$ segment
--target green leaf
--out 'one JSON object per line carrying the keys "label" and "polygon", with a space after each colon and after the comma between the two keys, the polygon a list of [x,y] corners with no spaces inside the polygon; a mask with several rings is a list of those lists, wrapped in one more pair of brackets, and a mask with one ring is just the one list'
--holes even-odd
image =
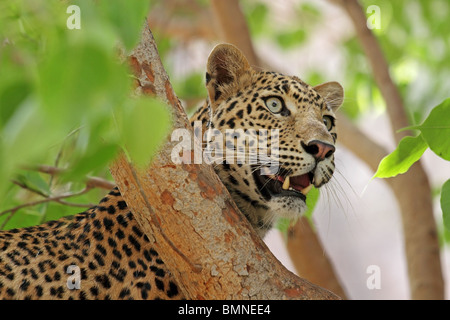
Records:
{"label": "green leaf", "polygon": [[269,15],[269,10],[266,4],[259,2],[246,2],[248,1],[242,3],[244,7],[249,6],[243,11],[247,13],[247,19],[250,31],[252,35],[262,35],[267,28],[267,19]]}
{"label": "green leaf", "polygon": [[321,14],[322,14],[322,10],[321,10],[316,6],[311,3],[306,3],[308,2],[300,4],[300,6],[298,10],[297,10],[299,14],[307,14],[311,16],[316,19],[320,18]]}
{"label": "green leaf", "polygon": [[148,164],[154,154],[160,146],[170,127],[170,116],[164,104],[157,100],[143,97],[135,101],[135,106],[129,106],[127,112],[120,117],[116,118],[121,120],[121,140],[124,147],[132,161],[142,167]]}
{"label": "green leaf", "polygon": [[7,84],[0,93],[0,127],[4,126],[10,119],[19,106],[26,98],[30,91],[30,87],[27,81],[18,81],[14,83]]}
{"label": "green leaf", "polygon": [[307,207],[307,211],[304,214],[304,215],[311,223],[312,216],[316,205],[320,195],[319,189],[312,187],[307,196],[306,203]]}
{"label": "green leaf", "polygon": [[443,220],[445,228],[450,231],[450,179],[446,181],[442,187],[441,194],[440,202],[443,215]]}
{"label": "green leaf", "polygon": [[[58,142],[61,132],[60,127],[53,127],[48,125],[48,121],[44,114],[39,109],[35,100],[30,98],[23,103],[13,115],[4,128],[0,135],[3,140],[3,151],[9,162],[15,167],[21,166],[32,163],[42,163],[48,154],[48,147]],[[14,169],[10,167],[9,170]]]}
{"label": "green leaf", "polygon": [[206,90],[204,84],[204,77],[202,73],[195,72],[180,81],[173,81],[173,86],[174,90],[177,94],[177,96],[183,99],[198,98],[202,98],[206,96]]}
{"label": "green leaf", "polygon": [[25,172],[21,173],[17,176],[17,180],[28,187],[28,188],[39,192],[43,194],[48,195],[50,194],[50,189],[48,183],[44,180],[39,172],[31,171],[23,171]]}
{"label": "green leaf", "polygon": [[115,157],[118,151],[118,145],[113,143],[101,143],[97,142],[89,145],[89,149],[85,153],[78,155],[78,158],[68,172],[64,172],[61,176],[63,181],[68,181],[80,179],[80,177],[85,177],[92,171],[105,166]]}
{"label": "green leaf", "polygon": [[95,115],[107,109],[109,105],[115,105],[126,93],[128,81],[127,71],[114,60],[111,55],[99,46],[89,43],[76,46],[64,46],[52,54],[40,68],[39,91],[42,104],[42,109],[46,112],[48,120],[54,125],[78,124],[82,119],[86,118],[86,114]]}
{"label": "green leaf", "polygon": [[423,124],[417,127],[421,132],[424,139],[432,151],[442,158],[446,160],[450,161],[450,98],[448,98],[434,108],[432,110],[429,115],[423,123]]}
{"label": "green leaf", "polygon": [[396,150],[382,159],[375,174],[373,178],[386,178],[393,177],[399,174],[405,173],[409,169],[411,165],[418,161],[427,148],[427,144],[421,135],[415,137],[406,137],[401,140]]}
{"label": "green leaf", "polygon": [[300,45],[306,41],[307,35],[306,31],[303,29],[298,29],[292,31],[282,32],[277,35],[276,40],[280,47],[284,49],[291,49],[296,47]]}
{"label": "green leaf", "polygon": [[99,12],[106,16],[106,17],[112,25],[120,39],[128,50],[133,49],[140,37],[142,28],[146,20],[146,16],[148,12],[150,3],[149,1],[135,0],[129,0],[125,1],[121,0],[103,0],[98,3],[99,7]]}
{"label": "green leaf", "polygon": [[[27,209],[23,209],[16,212],[5,225],[4,230],[8,230],[14,228],[21,228],[36,225],[40,223],[40,216],[38,212],[28,208]],[[8,214],[0,217],[0,225],[2,225],[6,219],[10,217],[10,214]]]}
{"label": "green leaf", "polygon": [[42,216],[41,219],[40,223],[44,223],[44,222],[53,220],[57,220],[61,218],[70,216],[78,213],[84,210],[79,207],[72,207],[65,205],[57,203],[49,202],[47,210],[45,216]]}

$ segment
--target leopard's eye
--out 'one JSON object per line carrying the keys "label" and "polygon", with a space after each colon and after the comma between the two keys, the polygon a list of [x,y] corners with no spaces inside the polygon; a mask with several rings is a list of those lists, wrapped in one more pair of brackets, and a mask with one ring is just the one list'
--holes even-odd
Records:
{"label": "leopard's eye", "polygon": [[325,115],[324,117],[323,115],[323,120],[324,124],[326,127],[329,132],[333,127],[334,125],[334,118],[330,116]]}
{"label": "leopard's eye", "polygon": [[267,99],[266,98],[265,103],[267,107],[271,112],[275,114],[280,113],[283,109],[283,104],[280,98],[275,97],[271,97]]}

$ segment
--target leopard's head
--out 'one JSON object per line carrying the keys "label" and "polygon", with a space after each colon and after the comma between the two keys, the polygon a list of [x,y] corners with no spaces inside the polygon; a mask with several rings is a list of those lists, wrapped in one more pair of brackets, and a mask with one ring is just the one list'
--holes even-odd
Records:
{"label": "leopard's head", "polygon": [[343,88],[336,82],[329,82],[313,87],[294,76],[287,76],[274,72],[257,71],[251,67],[242,53],[234,45],[222,44],[214,48],[209,57],[207,66],[206,85],[208,92],[208,102],[198,114],[196,119],[204,121],[205,129],[210,129],[209,144],[214,167],[240,209],[247,217],[257,231],[262,237],[272,226],[277,217],[298,218],[306,211],[306,195],[312,186],[320,187],[330,180],[335,169],[334,156],[336,137],[336,119],[335,112],[343,100]]}

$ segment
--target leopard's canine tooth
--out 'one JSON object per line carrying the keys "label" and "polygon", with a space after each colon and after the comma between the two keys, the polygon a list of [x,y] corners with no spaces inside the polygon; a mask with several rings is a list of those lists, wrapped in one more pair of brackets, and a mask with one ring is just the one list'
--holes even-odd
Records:
{"label": "leopard's canine tooth", "polygon": [[283,190],[288,190],[290,185],[290,180],[289,176],[287,176],[284,181],[282,187]]}

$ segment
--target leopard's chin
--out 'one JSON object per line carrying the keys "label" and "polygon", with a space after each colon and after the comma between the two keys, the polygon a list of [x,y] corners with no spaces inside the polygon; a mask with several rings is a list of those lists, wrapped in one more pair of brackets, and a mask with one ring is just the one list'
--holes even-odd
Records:
{"label": "leopard's chin", "polygon": [[269,210],[275,219],[284,218],[291,220],[295,220],[301,217],[307,210],[307,206],[305,202],[302,198],[295,196],[284,196],[282,197],[275,197],[271,199],[268,203]]}
{"label": "leopard's chin", "polygon": [[290,221],[295,221],[299,219],[306,211],[307,207],[306,203],[298,197],[294,196],[286,196],[282,197],[276,197],[265,203],[267,209],[259,215],[259,218],[255,224],[253,221],[253,227],[262,238],[264,238],[268,231],[273,228],[277,221],[282,218],[286,219]]}

